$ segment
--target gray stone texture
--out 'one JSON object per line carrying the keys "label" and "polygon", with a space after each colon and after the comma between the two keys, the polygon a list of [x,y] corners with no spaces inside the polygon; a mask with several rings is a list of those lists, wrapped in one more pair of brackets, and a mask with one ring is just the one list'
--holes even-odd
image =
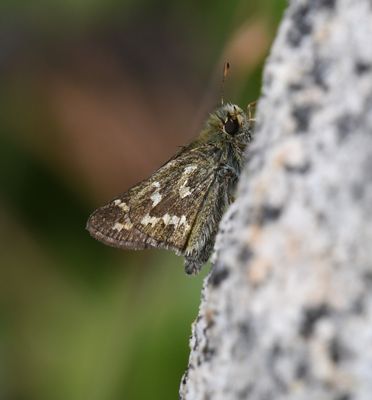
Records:
{"label": "gray stone texture", "polygon": [[180,398],[186,400],[250,399],[255,400],[372,400],[372,0],[293,0],[289,4],[265,67],[262,94],[258,104],[255,140],[247,154],[248,162],[240,181],[237,199],[223,219],[217,240],[212,272],[205,280],[199,314],[193,326],[189,365],[181,383]]}

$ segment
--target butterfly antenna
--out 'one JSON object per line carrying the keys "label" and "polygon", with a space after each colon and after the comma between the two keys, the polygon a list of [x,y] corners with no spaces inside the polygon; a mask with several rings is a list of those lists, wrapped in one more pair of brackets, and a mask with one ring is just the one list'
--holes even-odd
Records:
{"label": "butterfly antenna", "polygon": [[221,105],[225,104],[224,103],[223,95],[224,93],[224,86],[225,80],[227,76],[229,68],[230,68],[230,63],[225,61],[223,69],[223,73],[221,87]]}

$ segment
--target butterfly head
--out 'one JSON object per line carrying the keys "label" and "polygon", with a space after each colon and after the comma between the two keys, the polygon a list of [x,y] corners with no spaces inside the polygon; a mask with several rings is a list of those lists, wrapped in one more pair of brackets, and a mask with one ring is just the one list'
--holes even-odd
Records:
{"label": "butterfly head", "polygon": [[233,104],[227,103],[216,109],[210,116],[206,123],[205,129],[202,132],[202,138],[205,140],[234,142],[234,141],[241,142],[246,142],[250,140],[250,131],[251,125],[247,115],[239,106]]}
{"label": "butterfly head", "polygon": [[235,105],[231,104],[225,104],[216,110],[215,113],[219,120],[218,127],[220,132],[228,135],[233,137],[243,134],[245,129],[248,128],[248,122],[247,117],[243,110],[239,107]]}

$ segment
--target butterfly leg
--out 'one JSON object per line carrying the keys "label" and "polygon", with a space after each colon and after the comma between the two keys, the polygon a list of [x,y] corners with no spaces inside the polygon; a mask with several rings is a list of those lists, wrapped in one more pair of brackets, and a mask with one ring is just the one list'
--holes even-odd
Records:
{"label": "butterfly leg", "polygon": [[220,164],[218,172],[219,177],[222,178],[229,178],[234,180],[238,180],[239,175],[237,171],[233,167],[229,165],[224,163],[225,164]]}
{"label": "butterfly leg", "polygon": [[221,164],[218,173],[221,183],[221,184],[226,185],[225,188],[226,186],[227,205],[231,204],[234,200],[234,195],[237,182],[238,182],[239,174],[233,167],[227,164]]}

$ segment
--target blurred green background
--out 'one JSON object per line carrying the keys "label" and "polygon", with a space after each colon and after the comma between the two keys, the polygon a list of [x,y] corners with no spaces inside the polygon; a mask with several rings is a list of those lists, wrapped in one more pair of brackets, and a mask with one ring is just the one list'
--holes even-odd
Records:
{"label": "blurred green background", "polygon": [[263,64],[285,6],[286,0],[243,1],[99,0],[68,0],[46,1],[3,0],[0,4],[0,175],[1,179],[0,214],[1,253],[0,302],[0,398],[6,400],[68,400],[177,399],[180,380],[188,361],[188,342],[192,322],[197,314],[202,280],[209,267],[198,277],[187,277],[183,271],[183,260],[165,251],[130,252],[109,248],[93,240],[85,230],[86,219],[92,210],[147,176],[196,135],[208,113],[219,102],[223,60],[229,60],[232,66],[225,88],[225,98],[244,107],[258,96]]}

